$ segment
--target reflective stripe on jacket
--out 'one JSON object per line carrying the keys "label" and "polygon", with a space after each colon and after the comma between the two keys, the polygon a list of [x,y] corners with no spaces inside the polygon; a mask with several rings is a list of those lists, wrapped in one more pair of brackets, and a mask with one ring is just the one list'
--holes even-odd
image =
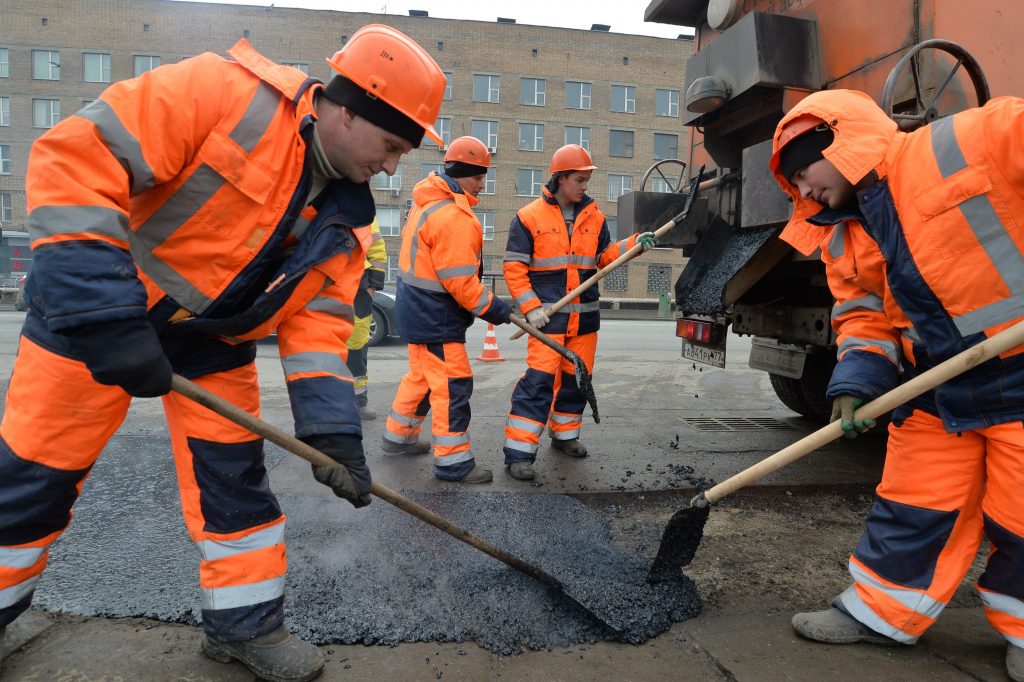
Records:
{"label": "reflective stripe on jacket", "polygon": [[[367,183],[334,181],[307,207],[310,178],[307,144],[315,118],[313,94],[323,85],[292,68],[273,64],[242,39],[230,51],[233,61],[207,53],[110,86],[97,100],[38,139],[32,149],[26,183],[34,263],[33,274],[41,313],[51,331],[67,332],[83,325],[148,316],[161,333],[182,308],[190,319],[175,325],[176,333],[220,337],[236,342],[262,337],[276,329],[299,434],[339,432],[360,433],[359,423],[343,406],[352,384],[344,365],[344,341],[351,332],[353,296],[363,271],[374,207]],[[300,213],[310,224],[297,242],[289,235]],[[113,343],[111,352],[125,352]]]}
{"label": "reflective stripe on jacket", "polygon": [[[823,154],[853,183],[873,171],[879,180],[857,194],[862,223],[884,261],[883,314],[891,330],[887,335],[878,331],[879,315],[855,314],[839,326],[843,333],[858,339],[884,338],[903,347],[909,375],[927,369],[1018,321],[1024,314],[1024,191],[1024,100],[1006,97],[940,120],[911,133],[900,133],[869,96],[849,91],[829,91],[797,105],[781,122],[775,137],[789,119],[809,113],[829,122],[837,132],[834,144]],[[936,389],[932,409],[950,431],[967,430],[1024,418],[1024,354],[1017,350],[986,363]],[[777,177],[795,201],[794,216],[781,236],[806,254],[821,242],[822,232],[812,219],[822,208],[814,201],[802,198],[784,178]],[[852,382],[877,373],[878,364],[855,351],[842,357],[834,377]],[[867,248],[854,248],[846,269],[860,278],[877,277],[883,266]],[[857,295],[839,293],[836,306],[853,306]]]}
{"label": "reflective stripe on jacket", "polygon": [[429,343],[464,342],[466,330],[477,316],[496,324],[507,323],[509,312],[507,304],[487,289],[480,280],[482,243],[482,228],[471,207],[478,201],[463,192],[456,182],[447,176],[433,173],[415,185],[413,193],[414,206],[410,212],[403,230],[396,309],[399,332],[408,343]]}
{"label": "reflective stripe on jacket", "polygon": [[[612,242],[605,218],[591,197],[587,196],[575,207],[572,235],[568,232],[561,208],[546,186],[541,196],[518,211],[510,226],[504,264],[506,282],[515,301],[524,314],[534,309],[555,303],[604,266],[636,244],[636,234],[618,242]],[[598,286],[592,286],[550,318],[544,332],[574,335],[596,332],[600,325]]]}

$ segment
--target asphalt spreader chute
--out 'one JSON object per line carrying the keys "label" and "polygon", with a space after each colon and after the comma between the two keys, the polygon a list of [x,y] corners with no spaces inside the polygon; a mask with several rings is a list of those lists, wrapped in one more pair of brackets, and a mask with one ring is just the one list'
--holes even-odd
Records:
{"label": "asphalt spreader chute", "polygon": [[[563,596],[615,633],[620,633],[620,628],[572,595],[563,583],[545,571],[489,543],[471,532],[460,527],[386,486],[374,481],[370,492],[380,499],[531,577]],[[325,454],[272,425],[252,415],[231,403],[179,375],[175,374],[172,379],[172,390],[317,466],[335,466],[337,462]],[[553,342],[530,325],[523,323],[523,327]],[[583,378],[589,388],[589,378],[583,365]],[[596,421],[597,415],[596,404],[591,403]],[[583,390],[584,382],[579,386]]]}
{"label": "asphalt spreader chute", "polygon": [[[841,437],[843,433],[839,420],[833,422],[717,485],[695,496],[688,507],[675,512],[664,529],[661,543],[648,575],[648,582],[653,583],[677,579],[681,568],[691,563],[702,539],[711,504]],[[854,420],[875,419],[904,403],[975,367],[1024,343],[1024,322],[1019,322],[988,339],[954,356],[872,401],[856,409],[853,416]]]}

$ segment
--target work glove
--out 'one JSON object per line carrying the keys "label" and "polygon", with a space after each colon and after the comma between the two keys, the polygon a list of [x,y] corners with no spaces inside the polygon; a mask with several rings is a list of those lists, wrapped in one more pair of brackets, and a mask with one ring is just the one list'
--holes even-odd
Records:
{"label": "work glove", "polygon": [[357,509],[370,504],[371,476],[365,460],[361,437],[347,434],[319,434],[305,437],[302,441],[334,459],[339,464],[332,466],[312,466],[314,478],[319,482],[331,488],[337,496],[347,500]]}
{"label": "work glove", "polygon": [[830,422],[840,420],[840,425],[845,437],[851,439],[875,426],[875,419],[865,418],[854,421],[853,412],[865,402],[862,398],[851,395],[838,395],[833,402]]}
{"label": "work glove", "polygon": [[657,240],[653,232],[648,231],[640,234],[637,238],[636,243],[642,247],[642,252],[647,252],[657,244]]}
{"label": "work glove", "polygon": [[544,311],[541,306],[526,313],[527,322],[537,329],[540,329],[550,322],[550,318]]}
{"label": "work glove", "polygon": [[68,333],[69,342],[76,357],[84,363],[96,381],[104,385],[118,386],[134,397],[154,397],[168,394],[171,388],[172,367],[151,324],[144,318],[131,319],[85,325]]}

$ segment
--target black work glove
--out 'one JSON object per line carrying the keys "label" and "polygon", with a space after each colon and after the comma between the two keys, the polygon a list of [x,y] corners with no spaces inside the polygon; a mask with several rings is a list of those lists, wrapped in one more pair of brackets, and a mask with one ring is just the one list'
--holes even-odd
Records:
{"label": "black work glove", "polygon": [[171,388],[172,367],[151,324],[145,319],[130,319],[86,325],[70,332],[68,336],[71,347],[78,359],[85,363],[95,380],[101,384],[118,386],[134,397],[154,397],[168,394]]}
{"label": "black work glove", "polygon": [[314,478],[319,482],[331,488],[337,496],[349,501],[356,509],[370,504],[371,475],[365,460],[361,437],[347,434],[321,434],[304,437],[302,441],[329,456],[339,463],[334,466],[312,466]]}
{"label": "black work glove", "polygon": [[840,420],[840,425],[845,437],[851,439],[875,426],[875,420],[870,418],[854,419],[854,411],[864,403],[864,399],[854,395],[844,394],[836,397],[832,404],[832,410],[830,422]]}

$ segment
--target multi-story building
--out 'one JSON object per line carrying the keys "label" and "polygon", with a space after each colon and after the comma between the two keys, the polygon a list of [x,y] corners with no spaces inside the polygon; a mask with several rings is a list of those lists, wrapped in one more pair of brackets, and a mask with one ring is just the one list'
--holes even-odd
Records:
{"label": "multi-story building", "polygon": [[[437,126],[445,138],[476,135],[493,150],[492,170],[477,210],[485,233],[485,272],[500,272],[508,228],[516,210],[540,194],[552,152],[571,141],[590,149],[597,166],[589,190],[607,216],[613,236],[617,236],[617,197],[637,188],[646,169],[659,159],[676,158],[687,148],[686,129],[681,126],[679,89],[692,44],[688,38],[676,40],[584,30],[521,25],[506,19],[488,22],[405,16],[154,0],[20,0],[6,3],[0,42],[0,223],[8,236],[8,253],[0,254],[0,275],[29,268],[30,258],[23,236],[26,215],[24,179],[30,145],[36,137],[98,96],[107,85],[207,50],[223,54],[237,40],[244,37],[266,56],[327,81],[332,76],[324,59],[342,46],[355,30],[368,23],[388,23],[411,36],[427,49],[447,73],[448,86]],[[378,216],[390,255],[389,280],[395,277],[402,221],[411,203],[412,185],[443,164],[443,152],[428,141],[404,158],[395,177],[379,176],[370,181],[378,204]],[[648,298],[668,289],[683,266],[681,252],[664,248],[602,281],[606,297]],[[498,292],[506,292],[499,277]]]}

